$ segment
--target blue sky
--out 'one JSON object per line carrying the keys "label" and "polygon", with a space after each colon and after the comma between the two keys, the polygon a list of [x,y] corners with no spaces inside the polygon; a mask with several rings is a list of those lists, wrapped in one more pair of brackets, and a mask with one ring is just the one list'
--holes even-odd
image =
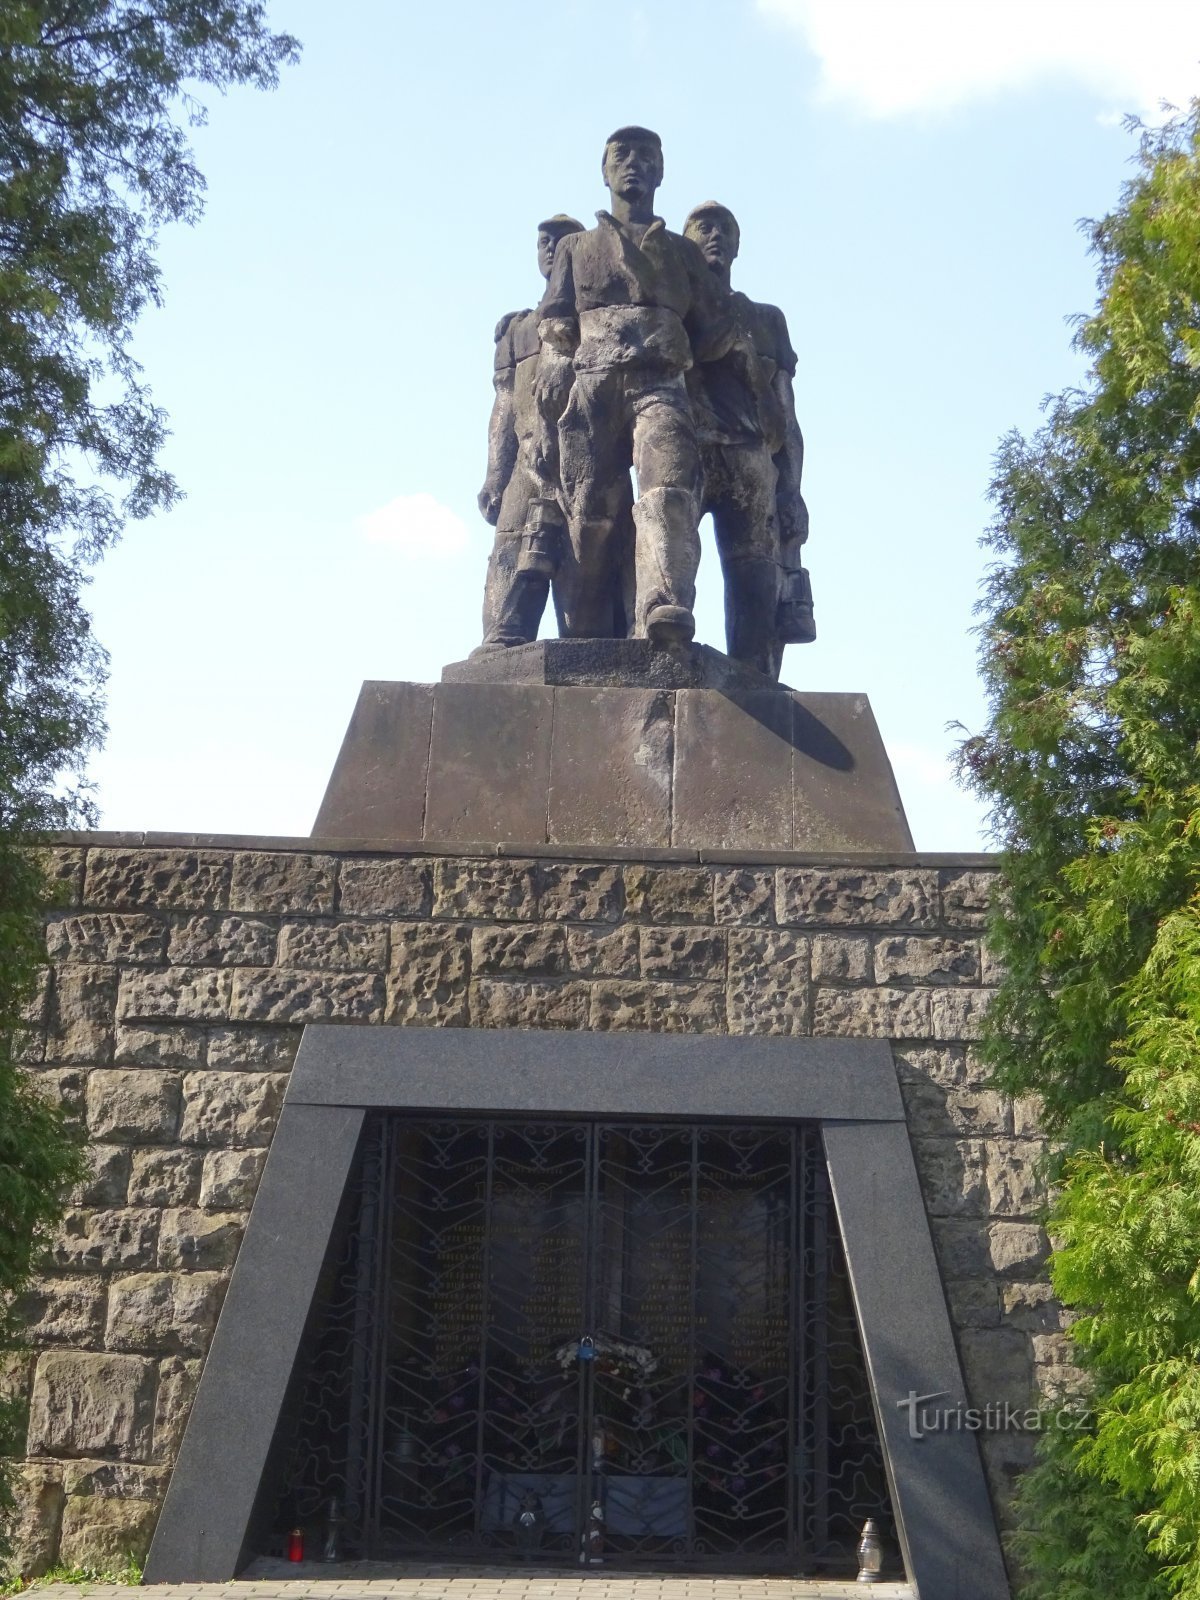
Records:
{"label": "blue sky", "polygon": [[[799,689],[866,691],[889,748],[919,849],[972,849],[987,843],[978,807],[949,778],[950,722],[977,729],[984,717],[972,634],[992,452],[1007,429],[1036,427],[1042,397],[1081,376],[1066,320],[1094,303],[1094,269],[1076,222],[1114,203],[1134,144],[1119,116],[1200,91],[1200,5],[1126,0],[878,0],[563,0],[551,7],[514,0],[272,0],[271,20],[304,40],[304,58],[272,96],[241,92],[216,100],[194,144],[209,186],[206,217],[162,238],[167,303],[141,323],[136,349],[174,430],[166,456],[188,497],[171,515],[135,525],[96,571],[89,604],[111,659],[108,744],[92,765],[104,827],[307,834],[362,679],[432,680],[478,643],[481,587],[491,534],[474,506],[485,463],[493,326],[501,313],[536,302],[535,223],[561,209],[587,220],[607,199],[598,173],[604,137],[635,120],[662,134],[667,172],[657,208],[674,228],[702,198],[730,204],[743,228],[734,286],[785,309],[796,350],[819,641],[787,650],[783,677]],[[700,574],[699,637],[722,645],[719,567],[708,543]]]}

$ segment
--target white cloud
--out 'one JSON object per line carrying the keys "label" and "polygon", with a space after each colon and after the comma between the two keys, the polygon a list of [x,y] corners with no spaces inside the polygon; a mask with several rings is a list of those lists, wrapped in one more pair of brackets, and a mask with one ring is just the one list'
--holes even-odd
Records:
{"label": "white cloud", "polygon": [[462,553],[468,546],[468,533],[462,519],[452,510],[426,492],[397,497],[381,507],[356,519],[356,526],[369,543],[392,545],[403,555],[413,557],[453,558]]}
{"label": "white cloud", "polygon": [[1107,114],[1133,111],[1154,119],[1162,99],[1183,107],[1200,91],[1200,4],[1193,0],[1036,0],[756,0],[759,12],[795,29],[820,61],[822,98],[850,102],[870,116],[887,117],[919,111],[937,111],[1040,83],[1067,82],[1090,89],[1105,101]]}

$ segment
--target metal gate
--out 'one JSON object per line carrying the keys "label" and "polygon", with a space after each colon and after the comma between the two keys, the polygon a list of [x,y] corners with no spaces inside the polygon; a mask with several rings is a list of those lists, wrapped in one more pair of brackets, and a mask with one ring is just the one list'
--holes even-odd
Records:
{"label": "metal gate", "polygon": [[864,1517],[888,1515],[884,1473],[818,1134],[804,1125],[421,1118],[379,1113],[365,1136],[354,1193],[277,1448],[282,1489],[275,1532],[304,1527],[311,1551],[332,1538],[343,1556],[370,1558],[522,1559],[589,1567],[677,1565],[751,1571],[853,1570],[852,1550]]}

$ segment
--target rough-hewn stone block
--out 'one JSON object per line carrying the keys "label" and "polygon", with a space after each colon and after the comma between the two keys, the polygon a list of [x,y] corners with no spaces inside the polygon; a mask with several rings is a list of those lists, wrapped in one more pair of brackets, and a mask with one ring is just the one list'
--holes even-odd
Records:
{"label": "rough-hewn stone block", "polygon": [[115,1280],[109,1294],[105,1344],[112,1351],[203,1355],[216,1322],[228,1279],[226,1274],[212,1271],[146,1273]]}
{"label": "rough-hewn stone block", "polygon": [[117,991],[117,968],[72,963],[55,968],[47,1019],[45,1058],[47,1062],[70,1061],[105,1063],[111,1059],[113,1048],[113,1014]]}
{"label": "rough-hewn stone block", "polygon": [[538,880],[534,863],[514,860],[438,860],[434,869],[433,916],[439,918],[455,918],[479,921],[535,921],[538,915]]}
{"label": "rough-hewn stone block", "polygon": [[980,1135],[1007,1136],[1011,1131],[1011,1103],[998,1092],[947,1087],[933,1079],[915,1079],[904,1077],[901,1086],[910,1128],[914,1134],[927,1137],[951,1137],[959,1135]]}
{"label": "rough-hewn stone block", "polygon": [[960,1334],[959,1341],[968,1393],[973,1404],[978,1407],[1011,1405],[1019,1407],[1029,1404],[1034,1394],[1030,1342],[1027,1336],[1015,1329],[1001,1327],[990,1329],[966,1329]]}
{"label": "rough-hewn stone block", "polygon": [[808,939],[788,929],[739,928],[728,930],[728,1023],[731,1033],[757,1033],[781,1035],[807,1034],[811,1026],[808,982],[810,953]]}
{"label": "rough-hewn stone block", "polygon": [[153,1456],[155,1460],[174,1464],[199,1380],[202,1364],[200,1360],[172,1356],[160,1361],[158,1387],[154,1419]]}
{"label": "rough-hewn stone block", "polygon": [[41,1576],[57,1563],[64,1496],[60,1465],[44,1462],[34,1462],[15,1467],[12,1483],[14,1499],[10,1532],[11,1552],[9,1566],[15,1575],[28,1581]]}
{"label": "rough-hewn stone block", "polygon": [[167,935],[166,925],[160,918],[145,914],[79,913],[52,919],[47,926],[46,945],[50,959],[93,963],[152,964],[163,961]]}
{"label": "rough-hewn stone block", "polygon": [[84,893],[85,904],[96,907],[131,908],[147,907],[159,911],[221,908],[227,903],[231,863],[231,854],[222,851],[138,848],[124,849],[92,848],[88,853]]}
{"label": "rough-hewn stone block", "polygon": [[938,1085],[945,1089],[966,1085],[971,1081],[967,1068],[965,1047],[958,1045],[921,1046],[906,1044],[896,1048],[893,1052],[900,1084],[921,1085],[928,1083]]}
{"label": "rough-hewn stone block", "polygon": [[208,1210],[247,1211],[252,1205],[265,1160],[265,1150],[214,1150],[205,1155],[199,1203]]}
{"label": "rough-hewn stone block", "polygon": [[232,1020],[301,1023],[329,1020],[368,1022],[380,1021],[383,1012],[384,984],[382,977],[366,974],[297,969],[234,969],[230,1016]]}
{"label": "rough-hewn stone block", "polygon": [[69,1129],[74,1133],[85,1134],[86,1086],[89,1075],[86,1069],[75,1067],[26,1068],[27,1078],[38,1092],[59,1108]]}
{"label": "rough-hewn stone block", "polygon": [[960,1329],[1000,1326],[999,1288],[994,1281],[984,1279],[979,1281],[965,1280],[952,1283],[947,1286],[947,1300],[953,1324]]}
{"label": "rough-hewn stone block", "polygon": [[913,1145],[918,1173],[928,1212],[931,1216],[980,1217],[987,1215],[987,1186],[984,1165],[984,1146],[981,1140],[915,1139]]}
{"label": "rough-hewn stone block", "polygon": [[177,1146],[163,1148],[145,1148],[134,1151],[129,1189],[129,1202],[134,1205],[159,1207],[186,1205],[198,1196],[203,1158],[199,1151]]}
{"label": "rough-hewn stone block", "polygon": [[1013,1133],[1019,1137],[1041,1137],[1044,1125],[1044,1107],[1039,1096],[1029,1096],[1016,1099],[1013,1103]]}
{"label": "rough-hewn stone block", "polygon": [[735,868],[715,871],[713,875],[713,897],[715,921],[719,924],[769,924],[774,918],[774,873],[768,869]]}
{"label": "rough-hewn stone block", "polygon": [[589,1002],[588,1025],[593,1031],[646,1031],[681,1033],[726,1032],[723,986],[718,983],[701,982],[657,983],[646,981],[603,980],[592,985]]}
{"label": "rough-hewn stone block", "polygon": [[624,868],[627,914],[634,919],[653,924],[678,924],[712,923],[714,919],[713,881],[710,869],[704,868],[631,865]]}
{"label": "rough-hewn stone block", "polygon": [[569,969],[575,973],[592,975],[637,977],[639,970],[639,929],[631,925],[624,925],[610,931],[594,928],[567,928],[566,935]]}
{"label": "rough-hewn stone block", "polygon": [[273,924],[260,918],[210,914],[191,918],[172,928],[168,948],[168,959],[173,965],[188,966],[222,965],[237,966],[271,965],[275,958],[277,933]]}
{"label": "rough-hewn stone block", "polygon": [[639,951],[641,974],[648,979],[661,980],[674,978],[693,979],[723,979],[726,971],[726,939],[725,932],[706,927],[645,927],[640,930]]}
{"label": "rough-hewn stone block", "polygon": [[105,1286],[101,1280],[35,1278],[19,1298],[17,1309],[25,1336],[34,1346],[53,1345],[89,1346],[97,1343],[104,1324],[105,1308]]}
{"label": "rough-hewn stone block", "polygon": [[156,1499],[165,1493],[170,1474],[164,1467],[116,1460],[90,1460],[85,1458],[64,1461],[60,1465],[64,1489],[68,1496],[95,1496],[103,1498],[125,1498]]}
{"label": "rough-hewn stone block", "polygon": [[1044,1281],[1005,1283],[999,1289],[1001,1309],[1006,1323],[1021,1330],[1032,1333],[1062,1332],[1071,1319],[1054,1295],[1051,1285]]}
{"label": "rough-hewn stone block", "polygon": [[415,924],[393,924],[391,932],[391,962],[387,990],[387,1022],[409,1025],[466,1026],[469,1020],[469,985],[471,966],[471,930],[469,926],[437,923]]}
{"label": "rough-hewn stone block", "polygon": [[237,852],[234,861],[229,904],[231,910],[260,914],[327,915],[334,911],[337,874],[337,860],[332,856],[299,852],[247,852]]}
{"label": "rough-hewn stone block", "polygon": [[186,1067],[199,1065],[204,1061],[205,1035],[202,1024],[124,1023],[117,1026],[114,1053],[114,1064],[156,1067]]}
{"label": "rough-hewn stone block", "polygon": [[605,979],[592,985],[587,1026],[599,1033],[626,1030],[656,1034],[721,1034],[725,1031],[725,989],[715,982],[686,982],[682,984],[660,984]]}
{"label": "rough-hewn stone block", "polygon": [[981,979],[983,984],[993,986],[1000,984],[1007,975],[1008,968],[985,939],[981,943]]}
{"label": "rough-hewn stone block", "polygon": [[1044,1230],[1032,1224],[1006,1221],[967,1221],[956,1219],[934,1219],[931,1225],[943,1276],[947,1279],[993,1276],[1008,1279],[1026,1279],[1035,1275],[1047,1258],[1049,1247]]}
{"label": "rough-hewn stone block", "polygon": [[207,1063],[211,1070],[243,1069],[274,1070],[289,1070],[294,1060],[303,1029],[298,1025],[283,1027],[267,1027],[255,1024],[237,1024],[229,1026],[212,1028],[208,1038]]}
{"label": "rough-hewn stone block", "polygon": [[998,881],[998,875],[992,871],[944,869],[939,876],[944,921],[951,926],[980,928],[986,925],[990,898]]}
{"label": "rough-hewn stone block", "polygon": [[979,948],[976,942],[935,937],[928,938],[892,935],[877,939],[874,954],[875,979],[878,983],[948,985],[979,982],[980,974]]}
{"label": "rough-hewn stone block", "polygon": [[[1036,1461],[1036,1438],[1035,1433],[1011,1429],[997,1432],[984,1432],[980,1437],[980,1446],[989,1487],[1000,1525],[1013,1524],[1018,1520],[1015,1515],[1015,1496],[1022,1476]],[[1019,1564],[1014,1562],[1013,1571],[1021,1571]],[[1022,1416],[1025,1412],[1017,1408]]]}
{"label": "rough-hewn stone block", "polygon": [[471,967],[475,975],[505,974],[559,976],[566,972],[568,963],[566,933],[560,925],[528,927],[524,926],[475,927],[471,940]]}
{"label": "rough-hewn stone block", "polygon": [[85,858],[85,851],[79,847],[45,847],[35,852],[44,875],[52,889],[54,905],[61,907],[78,905],[82,898]]}
{"label": "rough-hewn stone block", "polygon": [[1044,1156],[1044,1144],[1033,1140],[990,1140],[987,1152],[987,1176],[990,1210],[994,1216],[1031,1218],[1039,1215],[1046,1203],[1046,1193],[1039,1166]]}
{"label": "rough-hewn stone block", "polygon": [[30,1455],[113,1455],[133,1460],[144,1459],[150,1450],[157,1372],[154,1362],[128,1355],[71,1352],[50,1352],[39,1357],[34,1380],[27,1445]]}
{"label": "rough-hewn stone block", "polygon": [[131,1559],[141,1563],[147,1553],[160,1509],[159,1501],[91,1496],[68,1497],[63,1512],[59,1557],[65,1565],[103,1571],[121,1568]]}
{"label": "rough-hewn stone block", "polygon": [[726,1032],[725,993],[724,986],[716,982],[647,983],[648,1024],[651,1031],[669,1033],[722,1033]]}
{"label": "rough-hewn stone block", "polygon": [[650,984],[640,981],[607,980],[594,983],[590,988],[588,1026],[592,1031],[644,1031],[649,1028]]}
{"label": "rough-hewn stone block", "polygon": [[350,858],[342,861],[339,876],[339,911],[344,915],[424,918],[429,915],[432,903],[432,862],[425,860],[382,858]]}
{"label": "rough-hewn stone block", "polygon": [[54,1265],[66,1271],[85,1272],[136,1271],[153,1265],[158,1223],[157,1212],[131,1208],[100,1211],[67,1210],[53,1237],[50,1254]]}
{"label": "rough-hewn stone block", "polygon": [[484,978],[471,983],[471,1013],[474,1026],[485,1027],[575,1029],[587,1026],[588,1004],[588,985],[578,981],[554,982],[542,980],[512,981]]}
{"label": "rough-hewn stone block", "polygon": [[993,991],[969,989],[943,989],[931,991],[931,1030],[933,1039],[970,1040],[981,1037],[983,1019]]}
{"label": "rough-hewn stone block", "polygon": [[382,923],[347,920],[335,922],[283,922],[279,938],[279,966],[286,968],[311,968],[320,970],[383,972],[387,963],[387,928]]}
{"label": "rough-hewn stone block", "polygon": [[119,1013],[123,1019],[151,1020],[156,1019],[182,1019],[199,1022],[224,1020],[230,1012],[231,972],[209,967],[172,967],[160,970],[126,971],[121,975]]}
{"label": "rough-hewn stone block", "polygon": [[71,1191],[70,1200],[73,1205],[88,1208],[107,1208],[124,1206],[127,1199],[131,1165],[131,1151],[124,1145],[90,1144],[82,1151],[88,1176]]}
{"label": "rough-hewn stone block", "polygon": [[165,1270],[210,1271],[233,1266],[244,1230],[246,1218],[243,1212],[215,1212],[190,1208],[165,1210],[159,1224],[158,1265]]}
{"label": "rough-hewn stone block", "polygon": [[851,1037],[920,1038],[929,1036],[929,993],[912,989],[821,989],[816,991],[813,1025],[814,1034],[822,1036]]}
{"label": "rough-hewn stone block", "polygon": [[811,959],[813,981],[819,983],[867,983],[872,979],[873,961],[871,941],[864,936],[820,934],[813,937]]}
{"label": "rough-hewn stone block", "polygon": [[777,870],[777,920],[782,924],[933,928],[937,921],[937,897],[936,874],[928,870],[891,871],[887,870],[853,871],[802,867]]}
{"label": "rough-hewn stone block", "polygon": [[209,1071],[189,1074],[184,1079],[184,1106],[179,1136],[183,1144],[214,1146],[264,1146],[269,1144],[278,1116],[286,1081],[284,1074]]}
{"label": "rough-hewn stone block", "polygon": [[568,863],[548,863],[541,868],[540,915],[543,920],[612,923],[620,920],[624,907],[625,892],[621,869],[615,866]]}
{"label": "rough-hewn stone block", "polygon": [[17,1015],[32,1030],[44,1029],[49,1017],[49,1005],[51,982],[51,972],[49,966],[41,968],[36,974],[32,991],[19,1007]]}
{"label": "rough-hewn stone block", "polygon": [[157,1069],[100,1069],[90,1073],[87,1088],[87,1118],[89,1130],[94,1138],[143,1143],[166,1143],[175,1137],[180,1107],[180,1074]]}

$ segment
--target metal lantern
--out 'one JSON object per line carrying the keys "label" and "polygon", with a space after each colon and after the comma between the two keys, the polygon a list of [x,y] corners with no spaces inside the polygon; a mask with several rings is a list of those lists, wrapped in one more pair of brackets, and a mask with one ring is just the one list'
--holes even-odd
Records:
{"label": "metal lantern", "polygon": [[860,1566],[857,1578],[858,1583],[873,1583],[881,1581],[881,1576],[883,1561],[883,1545],[875,1519],[868,1519],[864,1524],[857,1549]]}
{"label": "metal lantern", "polygon": [[538,1495],[531,1491],[526,1491],[523,1495],[514,1520],[515,1540],[517,1549],[525,1559],[531,1559],[542,1543],[546,1520],[542,1501]]}

